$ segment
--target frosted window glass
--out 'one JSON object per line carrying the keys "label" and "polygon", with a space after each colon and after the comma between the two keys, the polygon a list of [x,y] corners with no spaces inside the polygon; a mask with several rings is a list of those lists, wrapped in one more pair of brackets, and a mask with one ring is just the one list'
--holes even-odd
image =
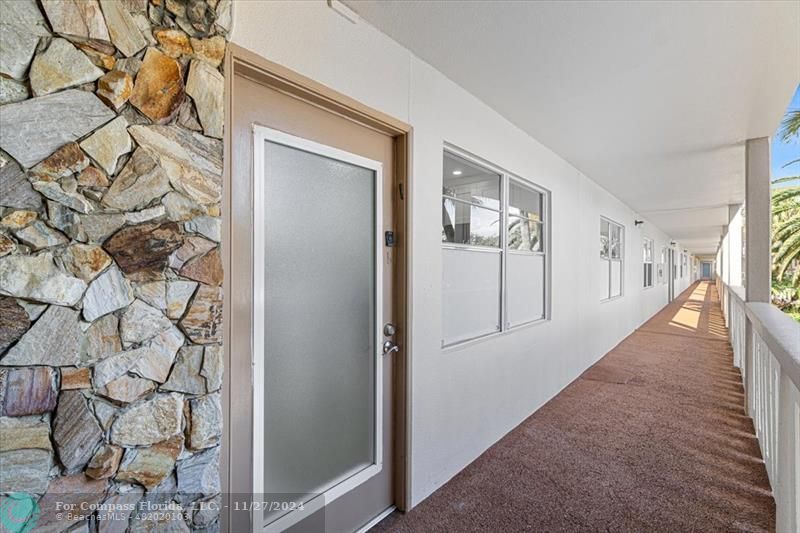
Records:
{"label": "frosted window glass", "polygon": [[271,142],[265,142],[265,206],[258,206],[265,212],[265,242],[254,244],[266,248],[265,279],[265,321],[263,325],[265,353],[264,398],[264,489],[266,493],[320,493],[375,462],[375,254],[374,171]]}
{"label": "frosted window glass", "polygon": [[611,275],[611,289],[610,296],[615,297],[621,295],[622,286],[621,283],[622,261],[610,261]]}
{"label": "frosted window glass", "polygon": [[598,274],[598,279],[600,290],[600,299],[608,299],[610,296],[610,261],[601,258],[599,261]]}
{"label": "frosted window glass", "polygon": [[507,311],[509,326],[517,325],[543,318],[544,314],[544,289],[545,269],[544,265],[545,259],[544,255],[521,254],[509,253],[508,258],[506,275],[507,289]]}
{"label": "frosted window glass", "polygon": [[500,277],[501,253],[483,252],[448,248],[443,250],[443,300],[442,304],[443,342],[447,345],[495,332],[500,330]]}

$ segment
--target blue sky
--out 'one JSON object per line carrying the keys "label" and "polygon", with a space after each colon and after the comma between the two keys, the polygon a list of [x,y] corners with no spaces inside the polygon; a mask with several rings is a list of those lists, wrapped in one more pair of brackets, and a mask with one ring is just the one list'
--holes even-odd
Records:
{"label": "blue sky", "polygon": [[[800,159],[800,138],[795,138],[786,143],[781,142],[777,137],[773,137],[771,144],[771,158],[772,168],[771,173],[773,179],[788,176],[800,176],[800,163],[795,163],[783,169],[783,165],[795,159]],[[800,87],[799,85],[787,109],[800,109]],[[790,184],[800,184],[797,181]]]}

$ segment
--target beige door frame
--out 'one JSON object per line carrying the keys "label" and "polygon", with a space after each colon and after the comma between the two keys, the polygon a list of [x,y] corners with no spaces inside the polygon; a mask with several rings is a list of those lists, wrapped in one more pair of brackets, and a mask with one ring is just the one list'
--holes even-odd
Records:
{"label": "beige door frame", "polygon": [[[245,343],[249,346],[251,335],[242,340],[241,332],[236,333],[231,320],[232,309],[249,309],[249,295],[232,287],[232,278],[242,271],[235,272],[231,253],[233,234],[232,146],[233,140],[232,111],[236,96],[234,92],[234,76],[241,76],[388,135],[394,139],[394,181],[392,193],[395,224],[396,257],[394,283],[395,316],[399,322],[395,341],[401,349],[393,355],[394,375],[394,420],[395,456],[392,461],[395,481],[395,506],[401,510],[409,510],[410,500],[410,370],[408,285],[409,234],[408,227],[410,188],[408,167],[411,126],[354,100],[319,83],[230,42],[227,47],[224,66],[225,78],[225,117],[223,191],[222,219],[223,229],[224,303],[223,319],[225,368],[222,401],[224,427],[221,446],[220,472],[223,495],[222,530],[239,531],[243,524],[231,512],[234,496],[250,493],[252,485],[252,461],[250,457],[231,457],[231,421],[235,417],[250,417],[253,393],[252,384],[237,383],[231,388],[231,372],[237,367],[241,372],[252,363],[242,357],[233,358],[231,352]],[[247,479],[248,464],[250,473]]]}

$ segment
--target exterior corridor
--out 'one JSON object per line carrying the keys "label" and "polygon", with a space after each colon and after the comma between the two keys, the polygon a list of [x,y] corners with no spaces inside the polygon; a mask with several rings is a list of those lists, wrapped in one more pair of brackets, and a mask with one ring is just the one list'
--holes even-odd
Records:
{"label": "exterior corridor", "polygon": [[741,375],[732,365],[732,352],[715,288],[710,282],[695,283],[539,410],[407,515],[395,513],[375,527],[380,531],[772,531],[775,527],[775,506],[750,417],[745,414]]}

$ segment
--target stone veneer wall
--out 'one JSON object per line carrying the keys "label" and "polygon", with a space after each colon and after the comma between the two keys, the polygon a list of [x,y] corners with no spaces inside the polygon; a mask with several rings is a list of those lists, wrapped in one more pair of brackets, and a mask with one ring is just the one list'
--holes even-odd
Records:
{"label": "stone veneer wall", "polygon": [[[0,508],[26,504],[18,493],[28,493],[38,504],[35,531],[86,531],[219,530],[217,508],[199,503],[219,500],[220,387],[222,378],[220,220],[224,83],[221,68],[230,22],[231,0],[0,0],[0,381]],[[127,504],[112,522],[99,510],[87,520],[56,519],[57,502]],[[138,513],[149,504],[168,504],[184,513],[170,517]]]}

